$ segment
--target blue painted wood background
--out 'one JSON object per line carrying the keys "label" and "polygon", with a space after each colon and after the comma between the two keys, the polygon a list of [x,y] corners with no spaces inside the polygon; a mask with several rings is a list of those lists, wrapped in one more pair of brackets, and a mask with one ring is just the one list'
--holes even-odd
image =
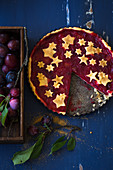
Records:
{"label": "blue painted wood background", "polygon": [[[91,29],[107,40],[113,49],[113,0],[92,0],[93,8],[93,15],[85,15],[89,8],[91,0],[0,0],[0,26],[26,26],[28,30],[29,46],[29,55],[37,41],[47,33],[53,30],[66,26],[78,26],[86,29],[85,23],[90,20],[94,19],[94,22]],[[82,127],[82,132],[78,133],[76,137],[80,139],[77,143],[76,148],[73,152],[69,152],[64,149],[59,153],[54,156],[48,156],[49,152],[45,146],[46,157],[20,165],[14,167],[11,159],[14,153],[24,147],[22,144],[0,144],[0,170],[18,170],[22,169],[29,170],[31,169],[36,170],[75,170],[79,170],[81,164],[84,170],[113,170],[113,97],[103,107],[91,114],[84,117],[78,118],[74,118],[64,117],[72,124]],[[38,115],[38,113],[49,113],[50,111],[41,104],[36,98],[33,94],[29,86],[27,75],[27,69],[25,69],[25,122],[30,122],[32,115]],[[56,135],[53,135],[49,142],[52,143],[57,139],[55,139]],[[58,117],[63,118],[63,115]],[[89,134],[91,130],[93,133]],[[67,7],[69,11],[66,10]]]}

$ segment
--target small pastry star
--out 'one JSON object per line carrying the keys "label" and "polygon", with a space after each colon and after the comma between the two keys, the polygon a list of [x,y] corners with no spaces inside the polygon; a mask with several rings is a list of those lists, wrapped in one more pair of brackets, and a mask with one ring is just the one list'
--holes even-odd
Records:
{"label": "small pastry star", "polygon": [[88,58],[86,57],[85,56],[84,54],[82,57],[77,57],[81,60],[80,63],[85,63],[87,66],[87,62]]}
{"label": "small pastry star", "polygon": [[48,97],[52,97],[53,92],[50,90],[47,91],[47,89],[45,95]]}
{"label": "small pastry star", "polygon": [[57,68],[59,66],[57,65],[61,62],[63,61],[59,59],[58,60],[58,55],[56,58],[52,58],[53,60],[51,64],[56,64]]}
{"label": "small pastry star", "polygon": [[74,51],[78,54],[76,55],[81,55],[81,51],[82,52],[80,49],[76,49],[76,51]]}
{"label": "small pastry star", "polygon": [[37,77],[39,81],[40,85],[39,83],[39,86],[48,86],[48,80],[46,76],[44,75],[42,74],[44,73],[38,73]]}
{"label": "small pastry star", "polygon": [[74,55],[70,52],[72,51],[66,51],[66,53],[64,54],[66,57],[67,58],[71,58],[72,55]]}
{"label": "small pastry star", "polygon": [[89,74],[86,76],[90,78],[90,83],[93,79],[96,80],[98,79],[95,77],[97,73],[98,72],[94,72],[93,74],[92,70],[90,70],[90,74]]}
{"label": "small pastry star", "polygon": [[78,44],[79,42],[80,46],[85,45],[86,41],[83,39],[79,39]]}
{"label": "small pastry star", "polygon": [[60,84],[58,82],[54,82],[53,86],[56,88],[59,88]]}
{"label": "small pastry star", "polygon": [[88,42],[88,46],[94,46],[94,43],[90,41]]}
{"label": "small pastry star", "polygon": [[95,48],[92,46],[87,46],[89,47],[85,47],[86,53],[86,55],[90,55],[95,53]]}
{"label": "small pastry star", "polygon": [[62,38],[63,41],[68,44],[73,44],[74,42],[75,37],[71,37],[70,35],[65,36],[67,37]]}
{"label": "small pastry star", "polygon": [[53,101],[56,105],[57,109],[58,108],[62,106],[66,106],[65,105],[64,101],[66,96],[64,92],[63,94],[58,95],[58,93],[55,99]]}
{"label": "small pastry star", "polygon": [[97,53],[98,54],[102,52],[102,48],[101,50],[98,46],[96,49],[95,47],[95,53]]}
{"label": "small pastry star", "polygon": [[91,65],[95,65],[96,64],[96,60],[93,59],[89,60],[89,61]]}
{"label": "small pastry star", "polygon": [[42,60],[40,63],[39,61],[37,65],[39,68],[43,68],[45,64],[45,62],[44,64]]}
{"label": "small pastry star", "polygon": [[99,66],[105,67],[106,65],[107,67],[107,60],[106,62],[103,58],[100,62],[99,60]]}
{"label": "small pastry star", "polygon": [[99,79],[98,82],[99,84],[103,84],[104,86],[108,85],[106,84],[110,82],[113,80],[111,80],[107,77],[109,76],[104,74],[106,73],[100,72],[98,74]]}
{"label": "small pastry star", "polygon": [[64,76],[60,76],[59,78],[56,74],[56,78],[52,79],[52,81],[54,81],[63,85],[63,84],[62,80]]}
{"label": "small pastry star", "polygon": [[50,63],[50,65],[47,65],[46,70],[47,68],[48,72],[53,71],[54,67],[54,65],[53,67]]}
{"label": "small pastry star", "polygon": [[69,49],[69,44],[66,43],[62,43],[62,45],[65,49]]}
{"label": "small pastry star", "polygon": [[57,43],[56,45],[53,41],[52,43],[49,43],[49,47],[52,49],[56,49],[56,47]]}

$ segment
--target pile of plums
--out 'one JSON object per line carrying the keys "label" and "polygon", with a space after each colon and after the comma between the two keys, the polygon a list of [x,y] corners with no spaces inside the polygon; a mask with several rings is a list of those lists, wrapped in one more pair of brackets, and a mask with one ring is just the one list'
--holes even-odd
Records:
{"label": "pile of plums", "polygon": [[[20,44],[19,37],[15,34],[2,32],[1,34],[0,32],[0,94],[7,96],[9,95],[10,97],[10,99],[8,107],[8,115],[9,117],[16,116],[19,106],[19,94],[20,96],[19,89],[19,85],[16,87],[14,87],[15,82],[17,75],[18,69],[19,71],[20,61],[20,53],[19,48],[20,50]],[[0,97],[0,104],[4,98],[5,97]]]}

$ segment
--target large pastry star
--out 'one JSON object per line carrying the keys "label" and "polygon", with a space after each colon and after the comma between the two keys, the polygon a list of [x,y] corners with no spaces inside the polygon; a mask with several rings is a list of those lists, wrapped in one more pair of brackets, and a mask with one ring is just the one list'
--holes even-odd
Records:
{"label": "large pastry star", "polygon": [[59,66],[57,65],[61,62],[63,61],[59,59],[58,60],[58,55],[56,58],[52,58],[53,60],[51,64],[56,64],[57,68]]}
{"label": "large pastry star", "polygon": [[64,54],[66,57],[67,58],[71,58],[72,54],[71,51],[66,51],[66,53]]}
{"label": "large pastry star", "polygon": [[46,76],[44,75],[42,74],[44,73],[38,73],[37,77],[39,81],[40,85],[39,83],[39,86],[48,86],[48,80]]}
{"label": "large pastry star", "polygon": [[70,35],[65,36],[67,37],[62,38],[63,41],[68,44],[73,44],[75,37],[71,37]]}
{"label": "large pastry star", "polygon": [[85,47],[86,53],[86,55],[90,55],[95,53],[95,48],[92,46],[87,46],[89,47]]}
{"label": "large pastry star", "polygon": [[54,82],[53,86],[56,88],[59,88],[60,84],[58,82]]}
{"label": "large pastry star", "polygon": [[62,80],[64,76],[60,76],[59,78],[56,74],[56,78],[52,79],[52,81],[56,81],[54,82],[59,83],[63,85],[63,84]]}
{"label": "large pastry star", "polygon": [[50,65],[47,65],[46,70],[48,70],[48,72],[53,71],[54,67],[54,65],[53,67],[50,63]]}
{"label": "large pastry star", "polygon": [[85,45],[86,41],[83,39],[79,39],[78,44],[79,42],[80,46]]}
{"label": "large pastry star", "polygon": [[89,60],[89,61],[91,65],[95,65],[96,64],[96,60],[93,59]]}
{"label": "large pastry star", "polygon": [[49,48],[43,49],[44,55],[44,57],[48,57],[53,58],[53,55],[57,52],[52,49],[48,47]]}
{"label": "large pastry star", "polygon": [[80,49],[76,49],[75,53],[77,53],[77,55],[81,55],[81,51],[82,52]]}
{"label": "large pastry star", "polygon": [[107,77],[109,76],[104,74],[106,73],[100,72],[98,74],[99,79],[98,82],[99,84],[103,84],[104,86],[108,85],[106,84],[110,82],[113,80],[111,80]]}
{"label": "large pastry star", "polygon": [[85,63],[87,66],[87,62],[88,58],[86,57],[85,56],[84,54],[82,57],[77,57],[81,60],[80,63]]}
{"label": "large pastry star", "polygon": [[96,76],[97,72],[94,72],[93,74],[92,70],[90,70],[90,74],[86,75],[86,76],[90,78],[90,83],[93,79],[96,80],[97,80]]}
{"label": "large pastry star", "polygon": [[107,60],[106,62],[103,58],[100,62],[99,60],[99,66],[105,67],[106,65],[107,67]]}
{"label": "large pastry star", "polygon": [[47,89],[45,95],[48,97],[52,97],[53,92],[50,90],[47,91]]}
{"label": "large pastry star", "polygon": [[66,106],[65,105],[64,101],[66,96],[64,92],[63,94],[58,95],[58,93],[55,99],[53,101],[56,105],[57,109],[58,108],[62,106]]}
{"label": "large pastry star", "polygon": [[43,68],[45,64],[45,62],[44,64],[42,60],[40,63],[39,61],[37,65],[39,68]]}

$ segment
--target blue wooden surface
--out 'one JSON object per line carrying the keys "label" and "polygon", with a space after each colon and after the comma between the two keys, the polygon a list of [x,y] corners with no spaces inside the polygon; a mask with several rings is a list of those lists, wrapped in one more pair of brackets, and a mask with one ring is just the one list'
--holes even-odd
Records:
{"label": "blue wooden surface", "polygon": [[[0,144],[0,170],[18,170],[22,169],[31,170],[29,169],[38,170],[58,170],[74,170],[72,169],[78,170],[80,164],[82,165],[84,170],[113,170],[113,97],[103,107],[91,114],[84,117],[78,118],[72,118],[66,117],[65,119],[69,120],[71,124],[75,124],[83,128],[82,132],[78,133],[77,136],[80,139],[77,143],[75,151],[71,152],[64,150],[54,156],[48,156],[49,151],[50,147],[47,149],[45,145],[45,152],[46,156],[34,161],[29,162],[23,165],[19,165],[14,167],[11,160],[12,156],[16,151],[20,150],[24,146],[21,144]],[[42,36],[51,31],[65,26],[81,26],[83,28],[85,28],[85,23],[90,20],[92,16],[86,14],[89,8],[89,0],[0,0],[0,26],[26,26],[28,30],[29,46],[29,54],[36,43]],[[102,36],[105,40],[108,35],[110,44],[113,50],[113,4],[112,0],[93,0],[94,20],[94,24],[92,28],[95,32]],[[27,69],[25,69],[25,122],[30,122],[31,114],[38,115],[38,113],[49,113],[48,109],[43,106],[36,98],[33,94],[29,86],[27,78]],[[70,6],[69,7],[69,25],[68,24],[66,19],[67,15],[66,9],[66,5]],[[54,134],[50,140],[49,143],[54,143],[56,135]],[[93,133],[89,134],[91,130]],[[58,116],[62,118],[64,116]],[[103,35],[103,31],[105,32]]]}

